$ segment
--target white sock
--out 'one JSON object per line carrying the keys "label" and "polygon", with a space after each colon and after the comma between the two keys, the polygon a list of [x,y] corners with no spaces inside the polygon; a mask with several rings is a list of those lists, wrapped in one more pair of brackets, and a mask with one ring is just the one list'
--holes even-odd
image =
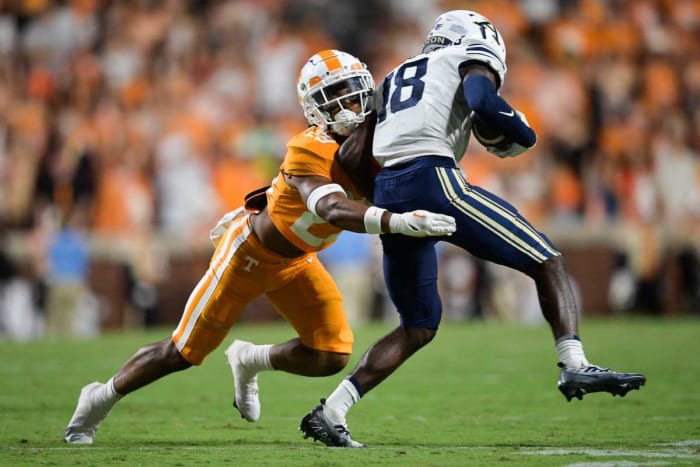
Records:
{"label": "white sock", "polygon": [[105,386],[109,391],[113,397],[117,399],[117,400],[123,397],[123,395],[118,393],[115,388],[114,385],[114,377],[113,377],[108,380],[108,381],[105,385]]}
{"label": "white sock", "polygon": [[348,380],[344,379],[327,399],[325,405],[328,410],[324,410],[329,416],[334,423],[344,423],[346,415],[350,408],[359,401],[360,396],[355,386]]}
{"label": "white sock", "polygon": [[560,337],[556,342],[556,350],[560,362],[564,364],[566,368],[576,369],[586,367],[590,365],[584,353],[581,341],[577,338],[570,335]]}
{"label": "white sock", "polygon": [[273,345],[253,345],[248,347],[246,353],[242,359],[245,363],[245,367],[246,367],[256,372],[267,370],[274,370],[270,360],[270,352]]}
{"label": "white sock", "polygon": [[122,396],[118,394],[114,388],[114,384],[113,379],[115,378],[111,378],[106,383],[100,386],[98,390],[93,393],[94,401],[100,404],[101,408],[111,408]]}

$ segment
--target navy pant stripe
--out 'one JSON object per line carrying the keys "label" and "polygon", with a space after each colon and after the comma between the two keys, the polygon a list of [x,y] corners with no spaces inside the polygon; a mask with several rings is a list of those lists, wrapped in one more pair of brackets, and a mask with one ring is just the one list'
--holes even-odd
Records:
{"label": "navy pant stripe", "polygon": [[461,188],[462,192],[496,212],[503,217],[509,219],[512,223],[516,224],[519,229],[536,242],[550,255],[556,256],[561,255],[549,242],[517,213],[492,198],[491,194],[476,187],[469,186],[458,170],[454,170],[453,176]]}
{"label": "navy pant stripe", "polygon": [[[459,196],[451,182],[446,170],[443,168],[436,168],[439,177],[446,195],[454,207],[481,225],[492,233],[500,238],[514,248],[527,255],[536,261],[541,262],[549,258],[538,251],[524,240],[512,232],[513,228],[521,230],[519,226],[513,222],[511,216],[506,217],[492,209],[492,207],[473,195],[469,190],[462,193],[472,201],[471,204]],[[461,178],[461,174],[457,171],[456,177]]]}

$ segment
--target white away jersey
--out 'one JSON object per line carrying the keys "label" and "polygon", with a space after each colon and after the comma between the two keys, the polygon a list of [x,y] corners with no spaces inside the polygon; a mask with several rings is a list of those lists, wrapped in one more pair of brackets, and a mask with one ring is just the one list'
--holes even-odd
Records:
{"label": "white away jersey", "polygon": [[470,62],[479,62],[485,64],[498,74],[501,87],[507,71],[504,54],[486,40],[479,40],[463,38],[462,42],[410,58],[388,74],[376,92],[378,117],[373,142],[373,153],[380,166],[388,166],[420,156],[429,155],[445,156],[460,160],[464,154],[469,140],[474,115],[463,96],[462,81],[459,71],[460,65]]}

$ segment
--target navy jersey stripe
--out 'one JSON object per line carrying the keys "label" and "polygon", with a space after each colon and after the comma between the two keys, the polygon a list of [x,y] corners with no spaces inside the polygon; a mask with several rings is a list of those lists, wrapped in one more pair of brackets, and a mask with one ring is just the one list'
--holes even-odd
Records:
{"label": "navy jersey stripe", "polygon": [[487,56],[487,57],[496,59],[499,63],[503,69],[505,69],[505,65],[498,55],[489,48],[485,46],[481,45],[471,45],[466,48],[468,53],[473,54],[479,54]]}

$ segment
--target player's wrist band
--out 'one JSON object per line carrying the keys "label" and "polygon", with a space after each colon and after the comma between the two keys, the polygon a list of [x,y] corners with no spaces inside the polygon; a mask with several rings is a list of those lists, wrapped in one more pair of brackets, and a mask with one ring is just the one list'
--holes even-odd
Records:
{"label": "player's wrist band", "polygon": [[366,232],[370,234],[382,234],[381,219],[383,214],[386,210],[375,206],[371,206],[365,211],[364,218],[364,224]]}

